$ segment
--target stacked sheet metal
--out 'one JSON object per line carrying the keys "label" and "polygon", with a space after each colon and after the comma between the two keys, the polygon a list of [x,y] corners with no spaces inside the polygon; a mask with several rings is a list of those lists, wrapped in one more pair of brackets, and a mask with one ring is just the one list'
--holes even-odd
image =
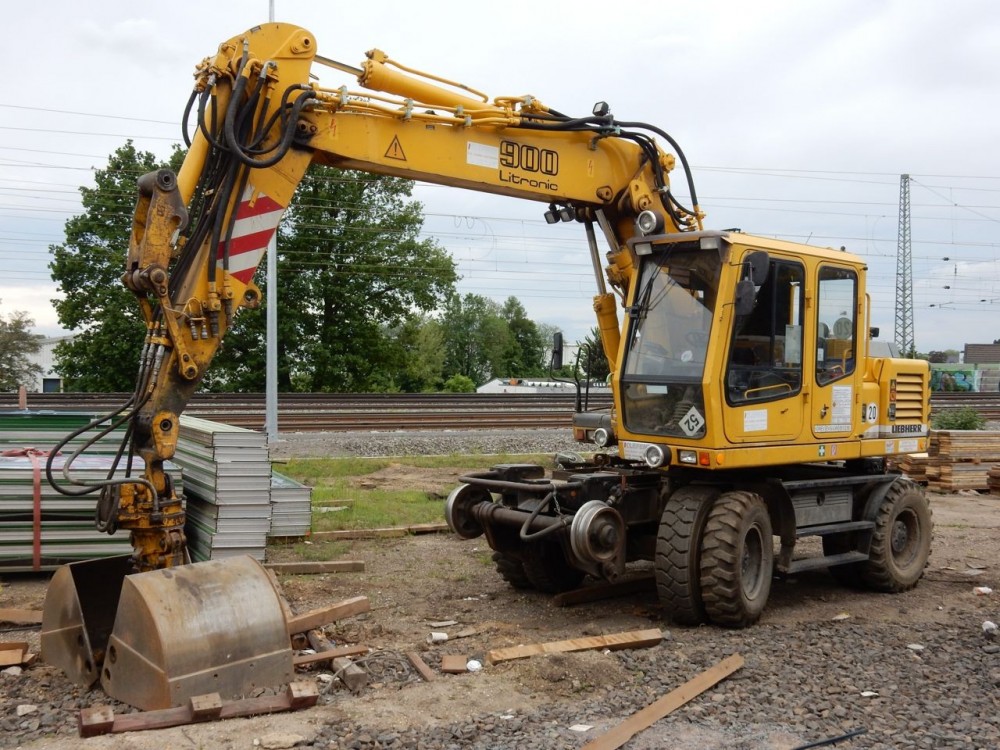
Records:
{"label": "stacked sheet metal", "polygon": [[263,560],[271,519],[270,487],[271,473],[266,437],[263,433],[183,415],[175,461],[184,468],[187,499],[187,519],[186,532],[192,558],[199,561],[244,554]]}
{"label": "stacked sheet metal", "polygon": [[[53,489],[45,478],[45,466],[48,455],[60,439],[70,431],[91,421],[90,414],[21,411],[0,413],[0,479],[0,571],[51,570],[64,563],[130,553],[129,534],[123,531],[110,535],[96,530],[94,523],[97,495],[66,496]],[[109,451],[104,454],[91,451],[72,462],[72,477],[89,482],[106,479],[114,462],[111,455],[121,437],[120,431],[116,438],[103,440],[95,449]],[[53,459],[53,475],[61,481],[63,464],[83,439],[77,439]],[[175,479],[179,493],[183,491],[182,473],[177,466],[167,465]],[[113,474],[117,478],[125,478],[124,459]],[[132,474],[142,474],[142,461],[135,460]]]}
{"label": "stacked sheet metal", "polygon": [[311,529],[311,488],[276,472],[272,472],[271,481],[271,519],[269,537],[298,537],[308,535]]}

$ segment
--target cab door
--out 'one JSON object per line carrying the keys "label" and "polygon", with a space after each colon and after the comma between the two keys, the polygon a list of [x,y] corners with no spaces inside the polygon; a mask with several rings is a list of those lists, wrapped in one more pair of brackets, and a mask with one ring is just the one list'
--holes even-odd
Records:
{"label": "cab door", "polygon": [[[823,442],[849,437],[854,430],[855,405],[859,397],[858,342],[862,340],[858,335],[859,315],[858,310],[859,290],[857,273],[854,269],[825,264],[818,267],[817,276],[815,313],[816,335],[812,357],[815,380],[811,419],[813,436]],[[821,445],[822,458],[837,458],[835,445]]]}
{"label": "cab door", "polygon": [[802,386],[803,370],[804,268],[801,262],[772,255],[766,277],[756,290],[754,309],[746,315],[735,315],[725,375],[726,410],[724,419],[726,438],[733,443],[745,443],[794,440],[802,433],[804,414]]}

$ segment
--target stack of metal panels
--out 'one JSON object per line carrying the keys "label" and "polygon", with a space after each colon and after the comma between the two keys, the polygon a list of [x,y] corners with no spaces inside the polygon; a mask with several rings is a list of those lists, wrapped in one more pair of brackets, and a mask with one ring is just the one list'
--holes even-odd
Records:
{"label": "stack of metal panels", "polygon": [[271,520],[269,537],[299,537],[307,535],[311,529],[311,488],[276,472],[272,472],[271,483]]}
{"label": "stack of metal panels", "polygon": [[[0,413],[0,491],[0,569],[6,572],[52,570],[64,563],[99,558],[132,552],[128,533],[120,531],[112,536],[96,530],[94,523],[97,495],[66,496],[53,489],[44,477],[47,455],[64,435],[94,419],[91,414],[19,411]],[[103,439],[93,450],[75,460],[72,467],[72,477],[88,482],[106,479],[112,465],[114,452],[122,435],[120,430],[115,437]],[[64,462],[84,440],[79,437],[53,459],[54,475],[61,480]],[[182,473],[177,466],[168,465],[175,478],[179,492],[183,491]],[[124,459],[114,473],[115,478],[124,478]],[[142,462],[138,458],[133,465],[133,474],[142,473]]]}
{"label": "stack of metal panels", "polygon": [[174,460],[184,468],[187,500],[187,516],[186,533],[192,558],[198,561],[247,554],[263,561],[271,519],[270,487],[271,473],[266,437],[263,433],[192,417],[182,415],[178,446]]}

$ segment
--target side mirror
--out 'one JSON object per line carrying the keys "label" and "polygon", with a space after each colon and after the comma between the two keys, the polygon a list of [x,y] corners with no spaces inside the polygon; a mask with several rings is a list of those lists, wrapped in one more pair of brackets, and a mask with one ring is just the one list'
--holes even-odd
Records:
{"label": "side mirror", "polygon": [[562,368],[563,364],[563,333],[556,331],[553,336],[551,367],[552,370],[558,370]]}
{"label": "side mirror", "polygon": [[877,338],[880,333],[880,327],[870,327],[869,332],[870,338]]}
{"label": "side mirror", "polygon": [[758,286],[763,283],[768,274],[770,261],[768,252],[763,251],[755,251],[748,254],[743,262],[748,265],[751,271],[751,280]]}
{"label": "side mirror", "polygon": [[756,292],[754,282],[748,279],[745,279],[738,282],[736,289],[735,300],[735,311],[736,315],[741,316],[749,315],[753,310],[755,305],[755,296]]}

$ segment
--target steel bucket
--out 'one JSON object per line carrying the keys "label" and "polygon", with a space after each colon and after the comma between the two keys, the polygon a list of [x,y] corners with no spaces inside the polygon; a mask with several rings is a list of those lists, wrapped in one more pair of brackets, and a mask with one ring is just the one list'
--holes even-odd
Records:
{"label": "steel bucket", "polygon": [[[265,569],[248,555],[125,576],[121,584],[117,612],[98,671],[103,689],[112,697],[147,711],[186,704],[191,697],[217,692],[224,698],[247,696],[256,688],[284,685],[293,679],[292,651],[279,595]],[[76,601],[86,601],[88,593],[76,588]],[[93,663],[97,665],[98,649],[93,648]],[[87,616],[89,607],[78,608]]]}

